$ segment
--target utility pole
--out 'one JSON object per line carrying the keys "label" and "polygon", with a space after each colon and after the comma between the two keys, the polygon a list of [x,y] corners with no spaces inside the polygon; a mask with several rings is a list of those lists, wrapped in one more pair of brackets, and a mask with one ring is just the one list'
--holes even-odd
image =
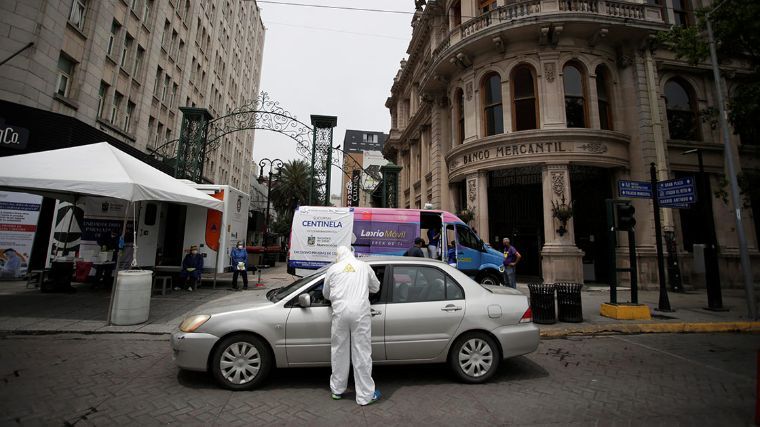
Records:
{"label": "utility pole", "polygon": [[726,175],[730,183],[731,196],[734,212],[739,245],[740,259],[747,303],[748,315],[749,319],[757,319],[754,296],[754,287],[745,231],[741,213],[743,202],[738,186],[732,151],[722,88],[720,70],[718,64],[715,42],[710,19],[712,13],[725,3],[724,1],[710,11],[705,14],[705,18],[708,36],[708,40],[716,91],[719,114],[720,127],[722,132],[726,170]]}

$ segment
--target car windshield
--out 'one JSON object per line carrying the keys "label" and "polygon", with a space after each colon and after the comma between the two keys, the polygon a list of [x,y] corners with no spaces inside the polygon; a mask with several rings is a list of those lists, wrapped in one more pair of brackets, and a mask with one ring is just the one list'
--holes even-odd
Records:
{"label": "car windshield", "polygon": [[319,275],[323,274],[325,270],[330,266],[327,265],[317,270],[312,274],[299,279],[289,285],[284,287],[278,288],[272,290],[267,293],[267,298],[273,302],[277,302],[281,300],[297,290],[303,285],[307,283],[315,278]]}

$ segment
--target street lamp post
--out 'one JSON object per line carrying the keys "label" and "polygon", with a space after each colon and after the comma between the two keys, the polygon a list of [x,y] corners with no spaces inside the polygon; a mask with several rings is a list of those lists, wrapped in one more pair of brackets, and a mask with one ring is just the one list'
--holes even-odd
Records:
{"label": "street lamp post", "polygon": [[705,14],[705,19],[711,60],[714,77],[719,113],[719,120],[723,139],[726,174],[730,184],[730,189],[736,225],[736,230],[739,244],[740,260],[747,302],[748,314],[749,319],[756,319],[757,315],[755,305],[752,272],[742,216],[742,199],[739,191],[729,133],[720,73],[710,15],[726,2],[724,1]]}
{"label": "street lamp post", "polygon": [[700,221],[700,225],[706,233],[704,237],[705,249],[704,257],[705,267],[705,283],[708,299],[708,307],[705,309],[716,311],[726,311],[722,304],[722,297],[717,252],[717,241],[711,201],[712,199],[709,190],[709,181],[704,171],[703,154],[700,148],[683,151],[682,155],[697,154],[698,164],[698,198]]}
{"label": "street lamp post", "polygon": [[268,244],[270,215],[270,207],[271,201],[270,197],[272,184],[273,170],[275,167],[277,171],[278,176],[283,165],[283,161],[279,159],[275,159],[271,160],[266,157],[259,162],[260,170],[258,179],[259,183],[263,183],[264,177],[263,178],[264,171],[264,167],[268,165],[269,167],[267,193],[267,204],[265,217],[264,244],[265,248]]}

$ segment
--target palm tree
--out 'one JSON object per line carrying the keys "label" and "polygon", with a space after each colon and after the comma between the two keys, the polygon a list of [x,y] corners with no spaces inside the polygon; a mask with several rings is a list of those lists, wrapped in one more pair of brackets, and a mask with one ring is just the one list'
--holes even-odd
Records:
{"label": "palm tree", "polygon": [[[275,233],[287,235],[291,226],[293,214],[297,206],[309,204],[309,189],[311,181],[311,170],[310,166],[306,161],[300,160],[290,160],[280,168],[277,180],[273,184],[270,197],[274,208],[277,213],[277,218],[272,228]],[[319,178],[315,178],[315,185],[313,189],[313,199],[316,205],[320,199],[320,185],[318,185]]]}

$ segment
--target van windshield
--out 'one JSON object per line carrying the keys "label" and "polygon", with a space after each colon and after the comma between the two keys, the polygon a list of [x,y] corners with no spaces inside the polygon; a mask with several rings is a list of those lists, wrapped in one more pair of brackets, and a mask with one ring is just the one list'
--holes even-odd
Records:
{"label": "van windshield", "polygon": [[312,274],[299,279],[284,287],[273,289],[267,293],[267,299],[273,302],[277,302],[285,298],[307,283],[324,273],[331,264],[329,264],[317,270]]}

